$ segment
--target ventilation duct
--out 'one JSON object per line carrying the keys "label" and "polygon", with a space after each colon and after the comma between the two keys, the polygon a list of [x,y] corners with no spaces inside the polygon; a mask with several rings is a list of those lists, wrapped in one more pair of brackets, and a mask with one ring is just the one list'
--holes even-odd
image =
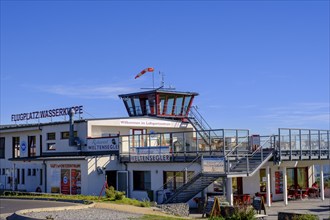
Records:
{"label": "ventilation duct", "polygon": [[73,118],[74,114],[74,110],[72,107],[71,110],[69,112],[69,121],[70,125],[69,136],[69,146],[73,146],[75,145],[74,130],[74,122]]}

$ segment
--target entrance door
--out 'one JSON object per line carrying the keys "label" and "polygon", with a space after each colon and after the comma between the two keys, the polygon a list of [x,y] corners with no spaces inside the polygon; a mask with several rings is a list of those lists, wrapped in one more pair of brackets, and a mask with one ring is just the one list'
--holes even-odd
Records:
{"label": "entrance door", "polygon": [[130,196],[128,194],[128,171],[117,171],[117,191],[124,191],[126,196]]}
{"label": "entrance door", "polygon": [[108,187],[113,186],[116,191],[117,189],[117,171],[106,171],[106,175]]}

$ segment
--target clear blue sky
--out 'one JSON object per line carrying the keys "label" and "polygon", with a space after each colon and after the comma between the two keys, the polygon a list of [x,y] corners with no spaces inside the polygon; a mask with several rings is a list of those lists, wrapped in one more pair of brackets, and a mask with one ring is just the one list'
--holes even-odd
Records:
{"label": "clear blue sky", "polygon": [[[165,86],[171,85],[180,91],[193,91],[201,94],[194,100],[200,112],[213,128],[243,128],[250,129],[252,133],[270,134],[276,132],[278,127],[325,129],[329,128],[329,1],[7,1],[1,0],[1,125],[11,123],[11,114],[15,114],[78,105],[84,105],[84,118],[102,118],[128,116],[118,94],[133,92],[152,85],[152,74],[148,73],[137,79],[133,77],[146,67],[155,67],[155,84],[160,85],[159,70],[165,74]],[[40,122],[50,122],[47,118]],[[29,123],[38,123],[32,119]]]}

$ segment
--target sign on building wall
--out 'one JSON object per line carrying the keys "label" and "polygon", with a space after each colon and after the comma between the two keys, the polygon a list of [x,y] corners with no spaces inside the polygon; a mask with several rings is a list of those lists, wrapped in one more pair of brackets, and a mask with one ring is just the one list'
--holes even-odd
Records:
{"label": "sign on building wall", "polygon": [[162,121],[149,120],[137,119],[121,119],[120,121],[120,125],[125,126],[139,126],[148,127],[180,127],[181,123],[176,122]]}
{"label": "sign on building wall", "polygon": [[202,161],[202,169],[204,173],[224,173],[224,158],[203,158]]}
{"label": "sign on building wall", "polygon": [[119,141],[118,137],[112,137],[108,138],[88,138],[87,141],[87,151],[119,151],[118,141]]}
{"label": "sign on building wall", "polygon": [[159,147],[136,147],[135,149],[136,151],[135,152],[130,154],[130,161],[133,162],[148,162],[159,161],[157,162],[166,161],[170,161],[171,157],[170,153],[169,148],[168,146],[161,146]]}
{"label": "sign on building wall", "polygon": [[50,169],[51,179],[50,178],[51,193],[60,193],[60,188],[61,174],[61,170],[60,168],[56,168],[54,167]]}
{"label": "sign on building wall", "polygon": [[21,141],[20,146],[20,157],[27,157],[28,155],[28,147],[26,141],[22,140],[24,141]]}
{"label": "sign on building wall", "polygon": [[283,192],[283,172],[281,171],[275,171],[275,193],[278,194],[282,194]]}
{"label": "sign on building wall", "polygon": [[67,116],[72,108],[74,110],[74,114],[83,114],[83,106],[73,106],[71,107],[61,108],[44,110],[31,112],[26,113],[14,114],[11,115],[11,121],[22,121],[34,119],[38,119],[63,116]]}
{"label": "sign on building wall", "polygon": [[70,194],[70,169],[61,169],[61,193],[64,194]]}

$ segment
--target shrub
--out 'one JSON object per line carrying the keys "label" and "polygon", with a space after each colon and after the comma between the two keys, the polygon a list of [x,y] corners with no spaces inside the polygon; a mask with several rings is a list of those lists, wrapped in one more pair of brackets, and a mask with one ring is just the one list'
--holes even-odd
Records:
{"label": "shrub", "polygon": [[244,206],[242,207],[235,207],[234,211],[231,214],[229,213],[228,212],[226,216],[222,216],[212,217],[209,219],[213,220],[225,220],[223,219],[230,220],[252,220],[256,219],[255,216],[255,210],[250,206]]}
{"label": "shrub", "polygon": [[123,200],[121,199],[125,198],[125,192],[116,191],[115,194],[115,199],[118,200]]}
{"label": "shrub", "polygon": [[111,200],[115,200],[115,194],[116,196],[115,191],[113,186],[108,187],[110,188],[106,188],[105,193],[107,198],[109,198]]}
{"label": "shrub", "polygon": [[111,186],[105,190],[106,197],[107,199],[112,201],[117,200],[123,200],[121,199],[125,198],[125,192],[116,191],[113,186]]}

